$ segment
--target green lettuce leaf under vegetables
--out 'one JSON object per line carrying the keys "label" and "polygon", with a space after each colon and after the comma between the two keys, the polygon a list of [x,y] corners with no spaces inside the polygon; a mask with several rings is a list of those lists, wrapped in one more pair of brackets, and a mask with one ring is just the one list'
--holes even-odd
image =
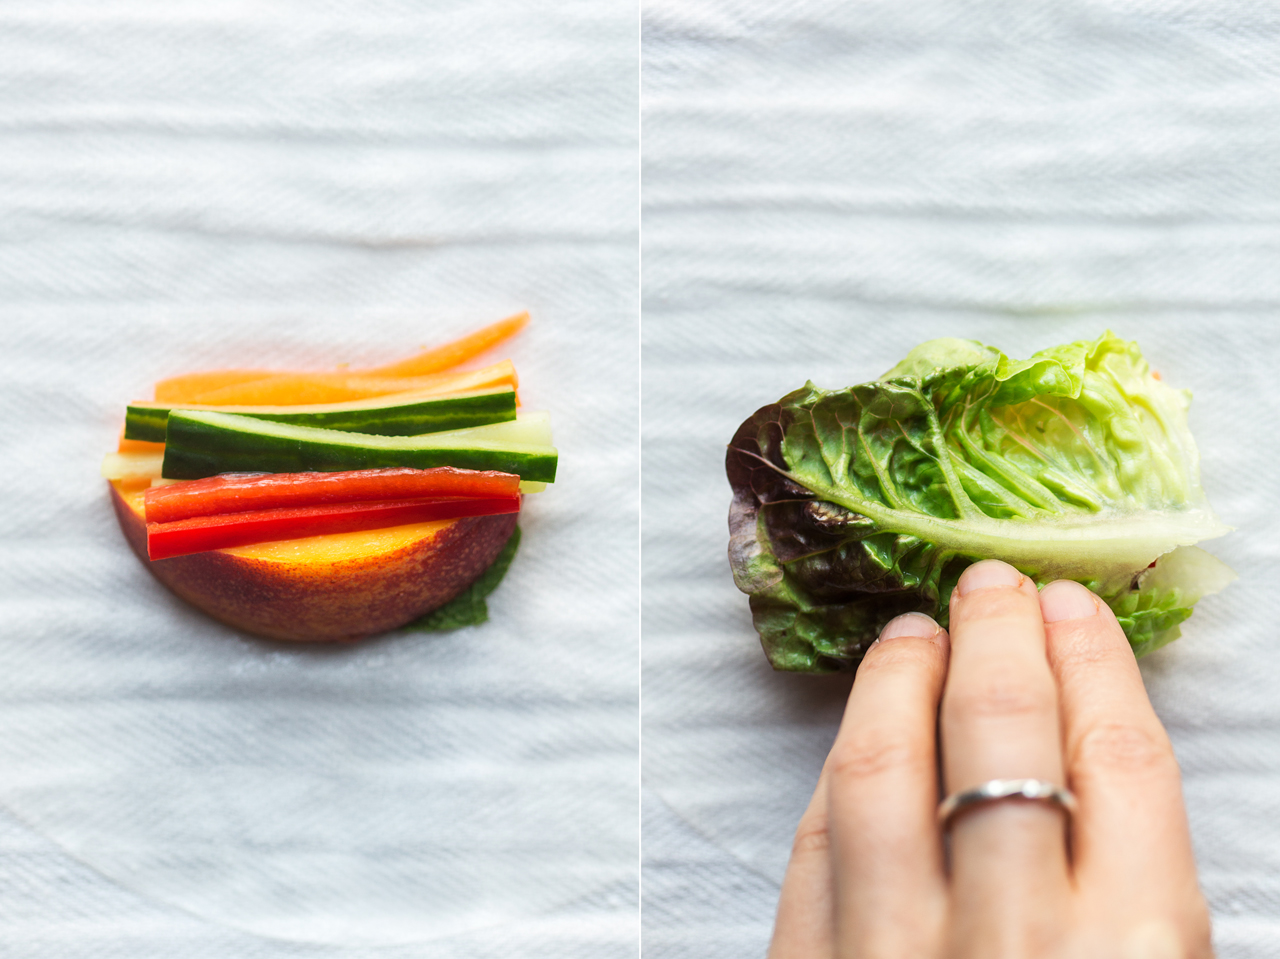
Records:
{"label": "green lettuce leaf under vegetables", "polygon": [[1060,577],[1085,583],[1112,607],[1139,657],[1171,641],[1199,598],[1222,589],[1235,573],[1193,544],[1228,532],[1211,511],[1199,482],[1198,454],[1185,420],[1191,394],[1170,388],[1153,375],[1136,345],[1108,333],[1095,341],[1073,342],[1018,361],[974,341],[943,339],[922,344],[879,380],[832,392],[810,384],[761,409],[738,428],[725,462],[734,497],[730,515],[730,559],[737,587],[749,594],[754,621],[770,661],[776,669],[812,672],[854,668],[885,623],[905,611],[924,611],[946,626],[949,596],[963,569],[981,558],[1003,558],[1042,585]]}

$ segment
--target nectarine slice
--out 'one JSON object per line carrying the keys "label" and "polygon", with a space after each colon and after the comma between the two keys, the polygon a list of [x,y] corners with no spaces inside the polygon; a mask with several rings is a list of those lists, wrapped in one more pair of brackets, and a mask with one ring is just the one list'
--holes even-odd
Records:
{"label": "nectarine slice", "polygon": [[119,523],[133,551],[158,580],[183,599],[217,619],[248,632],[273,639],[308,641],[351,641],[401,626],[453,599],[490,566],[514,530],[518,513],[411,524],[385,529],[319,536],[230,548],[154,561],[148,560],[142,484],[111,481],[111,497]]}

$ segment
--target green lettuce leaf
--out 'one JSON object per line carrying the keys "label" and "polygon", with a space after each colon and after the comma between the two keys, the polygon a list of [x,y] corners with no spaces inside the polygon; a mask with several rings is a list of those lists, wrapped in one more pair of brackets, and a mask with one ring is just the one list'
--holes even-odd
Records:
{"label": "green lettuce leaf", "polygon": [[517,525],[493,562],[481,576],[450,602],[410,623],[402,628],[419,631],[446,631],[484,623],[489,619],[486,598],[499,584],[504,577],[516,553],[522,533]]}
{"label": "green lettuce leaf", "polygon": [[738,428],[725,464],[734,495],[730,516],[730,560],[737,586],[749,595],[753,618],[769,659],[776,669],[818,672],[854,667],[888,620],[908,610],[929,613],[945,626],[950,592],[966,566],[982,558],[1003,558],[1042,585],[1059,577],[1085,583],[1111,605],[1139,656],[1172,640],[1197,599],[1223,587],[1235,574],[1193,544],[1228,532],[1210,509],[1199,481],[1198,454],[1185,420],[1191,394],[1170,388],[1152,374],[1137,346],[1108,333],[1096,340],[1066,344],[1018,361],[974,341],[943,339],[922,344],[879,380],[834,392],[807,385],[759,411]]}

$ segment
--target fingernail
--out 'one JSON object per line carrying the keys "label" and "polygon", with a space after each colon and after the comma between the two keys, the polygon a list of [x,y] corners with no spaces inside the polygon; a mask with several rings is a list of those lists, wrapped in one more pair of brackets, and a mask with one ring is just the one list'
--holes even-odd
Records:
{"label": "fingernail", "polygon": [[1093,594],[1081,584],[1063,580],[1050,583],[1041,590],[1040,599],[1043,620],[1048,623],[1087,618],[1098,614],[1098,605]]}
{"label": "fingernail", "polygon": [[881,642],[904,637],[931,638],[937,634],[940,628],[934,620],[923,613],[912,612],[900,615],[889,622],[882,631],[876,642]]}
{"label": "fingernail", "polygon": [[1024,578],[1015,568],[999,560],[983,560],[968,567],[961,576],[956,587],[960,595],[964,596],[976,590],[998,587],[1018,587]]}

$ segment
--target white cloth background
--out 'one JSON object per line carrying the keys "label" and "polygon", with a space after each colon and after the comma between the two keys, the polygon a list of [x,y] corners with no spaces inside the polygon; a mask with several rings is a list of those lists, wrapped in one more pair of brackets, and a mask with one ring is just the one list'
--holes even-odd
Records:
{"label": "white cloth background", "polygon": [[644,931],[647,959],[739,959],[763,955],[792,834],[833,736],[850,680],[771,673],[725,561],[729,490],[723,474],[724,447],[743,418],[809,379],[833,389],[878,376],[917,342],[942,335],[978,338],[1016,355],[1110,329],[1138,341],[1169,383],[1195,391],[1191,414],[1209,497],[1235,534],[1205,545],[1241,574],[1225,594],[1202,601],[1179,641],[1143,662],[1144,679],[1182,762],[1192,831],[1222,959],[1264,959],[1280,949],[1280,667],[1275,621],[1280,577],[1280,450],[1273,424],[1280,402],[1280,15],[1274,5],[1245,2],[919,2],[647,0],[643,34],[643,525]]}
{"label": "white cloth background", "polygon": [[[495,0],[335,3],[142,0],[105,4],[0,2],[0,511],[0,955],[18,957],[442,957],[624,957],[636,955],[638,613],[637,20],[634,3],[578,0],[546,6]],[[116,527],[97,465],[114,443],[125,404],[166,374],[231,365],[309,367],[386,362],[526,307],[534,321],[510,347],[528,409],[550,408],[561,457],[560,483],[527,503],[521,554],[492,600],[489,624],[444,635],[400,633],[341,650],[257,641],[197,614],[154,582],[129,552]]]}

